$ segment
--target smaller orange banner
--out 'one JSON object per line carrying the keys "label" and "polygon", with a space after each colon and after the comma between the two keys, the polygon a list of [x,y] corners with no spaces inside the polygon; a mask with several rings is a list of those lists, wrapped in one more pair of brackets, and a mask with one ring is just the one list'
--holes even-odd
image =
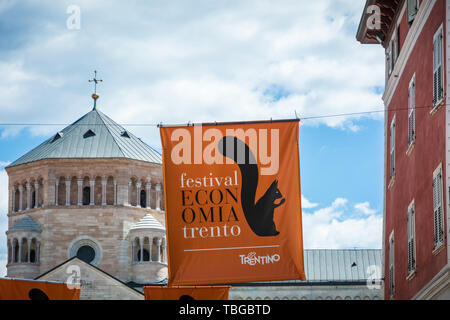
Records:
{"label": "smaller orange banner", "polygon": [[199,286],[201,287],[193,286],[171,287],[157,286],[148,286],[144,288],[145,300],[183,300],[187,301],[192,300],[228,300],[229,290],[230,286]]}
{"label": "smaller orange banner", "polygon": [[0,278],[0,300],[79,300],[80,292],[81,289],[77,288],[69,289],[66,283],[57,283],[45,282],[30,280],[24,280]]}

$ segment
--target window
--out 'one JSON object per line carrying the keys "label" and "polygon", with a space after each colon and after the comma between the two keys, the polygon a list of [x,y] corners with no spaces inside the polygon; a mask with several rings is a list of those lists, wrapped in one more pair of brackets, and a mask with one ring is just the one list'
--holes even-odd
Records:
{"label": "window", "polygon": [[419,1],[417,0],[407,0],[407,22],[411,25],[415,18],[417,14],[419,7]]}
{"label": "window", "polygon": [[58,132],[53,138],[51,141],[51,143],[52,143],[59,139],[63,136],[63,132]]}
{"label": "window", "polygon": [[392,232],[389,238],[389,286],[390,296],[393,297],[395,293],[395,283],[394,264],[394,233]]}
{"label": "window", "polygon": [[443,187],[442,180],[442,170],[441,166],[437,169],[436,169],[433,175],[433,189],[434,225],[434,250],[442,245],[444,241],[443,218],[443,195],[442,191]]}
{"label": "window", "polygon": [[395,115],[391,123],[390,130],[390,178],[392,179],[395,175]]}
{"label": "window", "polygon": [[393,43],[394,42],[390,41],[387,50],[387,58],[388,70],[388,74],[389,76],[392,72],[394,63],[393,62]]}
{"label": "window", "polygon": [[84,133],[83,138],[86,138],[91,137],[97,135],[90,129]]}
{"label": "window", "polygon": [[414,142],[415,138],[415,77],[414,75],[410,83],[408,93],[408,111],[409,109],[408,116],[408,144],[409,146]]}
{"label": "window", "polygon": [[410,205],[408,209],[407,217],[408,231],[408,275],[413,274],[416,269],[416,265],[415,242],[415,223],[414,204],[414,200]]}
{"label": "window", "polygon": [[88,263],[91,263],[95,258],[95,251],[91,246],[87,245],[82,245],[77,251],[76,255],[79,259],[84,261]]}
{"label": "window", "polygon": [[391,39],[393,51],[393,61],[392,70],[399,56],[400,50],[400,28],[398,25],[395,31],[394,30],[394,35],[392,41]]}
{"label": "window", "polygon": [[83,189],[82,200],[82,204],[85,205],[89,205],[90,203],[90,187],[84,187]]}
{"label": "window", "polygon": [[140,205],[142,208],[146,208],[146,192],[145,190],[141,190],[140,195]]}
{"label": "window", "polygon": [[399,56],[400,50],[400,28],[398,25],[393,33],[392,39],[389,43],[387,50],[388,75],[390,75],[392,72],[394,68],[396,62]]}
{"label": "window", "polygon": [[442,64],[443,56],[443,31],[441,27],[435,35],[433,39],[433,107],[437,106],[442,101],[443,97],[443,68]]}

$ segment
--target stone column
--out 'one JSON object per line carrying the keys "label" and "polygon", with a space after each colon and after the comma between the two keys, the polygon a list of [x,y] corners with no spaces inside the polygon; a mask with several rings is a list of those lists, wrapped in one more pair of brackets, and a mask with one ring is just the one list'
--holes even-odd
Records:
{"label": "stone column", "polygon": [[162,251],[161,263],[162,262],[166,262],[166,241],[165,237],[163,237],[162,246],[161,245]]}
{"label": "stone column", "polygon": [[41,201],[42,201],[41,207],[44,207],[49,206],[50,202],[49,195],[49,189],[50,185],[49,184],[49,180],[42,180],[42,197]]}
{"label": "stone column", "polygon": [[146,190],[146,208],[151,209],[151,194],[150,196],[151,192],[151,183],[149,182],[148,184],[147,182],[145,186]]}
{"label": "stone column", "polygon": [[19,244],[19,252],[18,250],[19,255],[18,259],[18,263],[21,263],[22,261],[21,262],[22,258],[22,239],[20,239]]}
{"label": "stone column", "polygon": [[128,206],[129,204],[128,188],[129,189],[128,183],[128,179],[123,179],[119,178],[116,182],[116,205],[121,205]]}
{"label": "stone column", "polygon": [[131,201],[130,197],[131,193],[130,190],[131,192],[131,187],[132,183],[130,180],[128,183],[127,195],[126,200],[127,198],[127,204],[131,206],[131,202],[130,199]]}
{"label": "stone column", "polygon": [[83,179],[78,179],[77,182],[77,200],[77,204],[78,206],[82,206],[83,204],[83,192],[82,188],[83,184]]}
{"label": "stone column", "polygon": [[59,190],[59,181],[58,177],[55,181],[55,206],[58,206]]}
{"label": "stone column", "polygon": [[65,183],[66,185],[66,204],[64,205],[69,206],[70,206],[70,192],[71,180],[66,179]]}
{"label": "stone column", "polygon": [[101,205],[104,206],[106,206],[107,202],[106,204],[106,191],[107,181],[104,177],[102,180],[102,201]]}
{"label": "stone column", "polygon": [[136,182],[136,205],[137,207],[141,207],[140,202],[140,194],[141,182]]}
{"label": "stone column", "polygon": [[39,206],[39,183],[35,183],[35,204],[34,208],[38,208]]}
{"label": "stone column", "polygon": [[28,244],[27,249],[28,249],[27,252],[27,262],[31,262],[30,257],[31,247],[30,249],[31,245],[31,239],[27,239]]}
{"label": "stone column", "polygon": [[11,263],[14,263],[15,259],[15,252],[14,241],[14,237],[11,242],[11,246],[12,250],[11,251]]}
{"label": "stone column", "polygon": [[27,192],[27,205],[26,210],[27,210],[31,209],[31,183],[28,182],[26,186]]}
{"label": "stone column", "polygon": [[161,184],[159,183],[157,184],[156,185],[156,210],[161,210]]}
{"label": "stone column", "polygon": [[134,262],[136,261],[136,245],[134,239],[132,242],[132,257],[131,261]]}
{"label": "stone column", "polygon": [[140,259],[139,259],[142,263],[143,259],[143,239],[141,238],[139,238],[140,248]]}
{"label": "stone column", "polygon": [[153,243],[153,239],[150,239],[149,237],[149,251],[150,249],[149,256],[150,256],[149,259],[150,262],[153,261],[152,259]]}
{"label": "stone column", "polygon": [[95,180],[90,180],[90,204],[91,206],[95,205]]}
{"label": "stone column", "polygon": [[35,258],[36,263],[40,263],[40,241],[37,241],[36,246],[36,260]]}
{"label": "stone column", "polygon": [[23,209],[23,194],[24,188],[23,190],[23,185],[19,185],[19,194],[20,192],[19,199],[19,210],[17,211],[21,212]]}
{"label": "stone column", "polygon": [[113,205],[116,206],[117,204],[117,181],[115,180],[113,181],[114,187],[114,201]]}
{"label": "stone column", "polygon": [[16,212],[17,210],[17,208],[15,206],[15,195],[16,191],[15,193],[16,189],[15,186],[13,186],[12,191],[12,201],[11,210],[12,212]]}
{"label": "stone column", "polygon": [[157,238],[156,244],[157,248],[157,253],[156,260],[157,262],[161,262],[160,259],[161,255],[160,255],[161,239],[162,238]]}

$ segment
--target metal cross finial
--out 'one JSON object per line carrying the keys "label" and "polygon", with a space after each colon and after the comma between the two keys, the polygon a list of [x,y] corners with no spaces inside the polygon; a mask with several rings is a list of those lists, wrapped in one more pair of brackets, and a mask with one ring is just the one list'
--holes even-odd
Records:
{"label": "metal cross finial", "polygon": [[97,75],[97,71],[95,69],[94,72],[94,78],[87,81],[92,82],[94,82],[95,86],[94,84],[94,93],[96,93],[96,87],[98,82],[102,82],[104,80],[98,79],[96,79]]}

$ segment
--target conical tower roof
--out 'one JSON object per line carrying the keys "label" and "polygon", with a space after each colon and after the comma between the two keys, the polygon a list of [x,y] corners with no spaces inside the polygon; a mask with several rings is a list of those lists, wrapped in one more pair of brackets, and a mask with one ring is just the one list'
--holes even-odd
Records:
{"label": "conical tower roof", "polygon": [[164,231],[166,229],[149,213],[147,213],[138,223],[133,226],[130,230],[145,229],[153,229],[160,230]]}
{"label": "conical tower roof", "polygon": [[125,158],[161,164],[161,155],[152,148],[101,112],[96,107],[94,109],[41,144],[9,165],[10,167],[45,159],[80,158]]}

